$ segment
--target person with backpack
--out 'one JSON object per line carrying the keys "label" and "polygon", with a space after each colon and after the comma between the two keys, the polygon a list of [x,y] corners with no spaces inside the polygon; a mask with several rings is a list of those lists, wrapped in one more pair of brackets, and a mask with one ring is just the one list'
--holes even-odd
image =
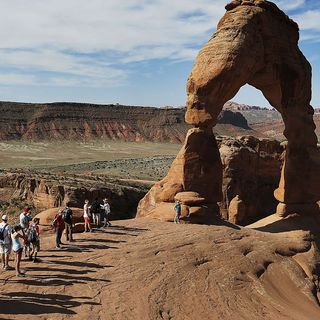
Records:
{"label": "person with backpack", "polygon": [[33,263],[38,262],[37,255],[40,250],[40,232],[39,225],[40,219],[38,218],[34,218],[32,223],[30,225],[28,230],[27,239],[29,243],[29,260],[35,262]]}
{"label": "person with backpack", "polygon": [[110,227],[111,225],[111,223],[109,221],[109,216],[111,212],[110,206],[106,197],[104,200],[103,198],[103,205],[101,205],[101,207],[103,210],[103,227]]}
{"label": "person with backpack", "polygon": [[89,200],[85,200],[85,203],[83,209],[84,224],[85,230],[84,232],[87,232],[89,228],[90,233],[91,231],[92,233],[92,229],[90,223],[90,218],[91,214],[90,211]]}
{"label": "person with backpack", "polygon": [[20,277],[24,277],[26,273],[22,273],[20,269],[21,255],[22,257],[23,248],[24,248],[19,239],[25,239],[25,238],[24,234],[19,232],[20,231],[22,231],[22,228],[20,224],[14,226],[13,231],[11,235],[12,243],[12,249],[15,254],[15,264],[16,276]]}
{"label": "person with backpack", "polygon": [[62,215],[62,211],[60,210],[59,210],[52,223],[53,227],[54,226],[56,234],[56,249],[60,249],[62,244],[61,239],[62,235],[65,225]]}
{"label": "person with backpack", "polygon": [[73,213],[70,207],[68,206],[71,204],[67,203],[66,206],[62,212],[62,216],[65,224],[65,230],[66,240],[70,242],[73,242],[73,229],[72,231],[73,223]]}
{"label": "person with backpack", "polygon": [[98,199],[99,198],[95,198],[95,199],[91,205],[90,210],[90,211],[92,215],[93,222],[98,228],[100,225],[100,205]]}
{"label": "person with backpack", "polygon": [[7,215],[2,215],[2,221],[0,224],[0,251],[2,262],[2,266],[3,270],[9,270],[9,263],[8,265],[9,260],[9,256],[11,252],[11,237],[12,229],[10,225],[8,224],[8,220]]}

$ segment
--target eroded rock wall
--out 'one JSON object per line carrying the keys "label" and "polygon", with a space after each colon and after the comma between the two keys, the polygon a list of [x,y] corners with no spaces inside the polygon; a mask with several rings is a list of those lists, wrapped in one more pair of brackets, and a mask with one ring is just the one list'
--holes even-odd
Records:
{"label": "eroded rock wall", "polygon": [[50,208],[64,206],[68,201],[72,207],[82,208],[84,204],[84,200],[87,199],[91,202],[97,197],[100,201],[104,198],[109,198],[114,218],[120,219],[127,218],[133,218],[136,213],[136,208],[139,201],[146,193],[146,186],[141,185],[137,186],[124,185],[119,182],[101,178],[79,176],[73,175],[60,177],[52,175],[42,175],[31,173],[8,173],[0,176],[0,188],[11,189],[11,199],[19,199],[28,203],[34,207],[37,213]]}

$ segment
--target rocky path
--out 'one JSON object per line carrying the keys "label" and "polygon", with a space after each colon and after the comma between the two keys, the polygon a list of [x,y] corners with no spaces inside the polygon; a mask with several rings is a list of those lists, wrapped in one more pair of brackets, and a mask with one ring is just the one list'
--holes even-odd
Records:
{"label": "rocky path", "polygon": [[41,263],[35,264],[24,260],[22,266],[27,272],[26,278],[16,278],[14,271],[0,271],[0,319],[43,319],[170,320],[196,320],[200,319],[221,320],[316,320],[320,318],[320,310],[317,299],[313,293],[315,288],[302,267],[304,255],[308,256],[313,250],[308,233],[292,229],[287,232],[272,233],[240,228],[227,223],[213,226],[189,225],[179,225],[144,219],[115,221],[113,227],[75,236],[76,241],[60,250],[54,249],[54,237],[50,236],[42,240]]}
{"label": "rocky path", "polygon": [[129,238],[138,236],[141,230],[131,227],[123,227],[119,226],[106,229],[100,229],[93,233],[75,234],[75,242],[66,245],[60,250],[54,249],[54,237],[52,236],[42,239],[42,250],[39,255],[41,263],[34,263],[22,260],[22,268],[28,275],[24,278],[17,278],[14,271],[0,271],[0,319],[14,319],[35,316],[40,319],[60,319],[76,316],[77,319],[101,319],[105,311],[102,306],[101,293],[110,283],[110,276],[113,265],[108,264],[108,256],[113,251],[117,251]]}

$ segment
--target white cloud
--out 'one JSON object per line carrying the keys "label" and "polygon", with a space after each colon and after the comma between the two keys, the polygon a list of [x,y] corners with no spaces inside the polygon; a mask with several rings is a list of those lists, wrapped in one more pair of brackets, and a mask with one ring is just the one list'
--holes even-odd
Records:
{"label": "white cloud", "polygon": [[288,10],[288,11],[296,9],[301,7],[305,5],[306,1],[304,0],[278,0],[274,2],[279,6],[280,9],[284,10]]}
{"label": "white cloud", "polygon": [[320,31],[320,12],[319,10],[315,10],[313,11],[307,11],[302,13],[298,15],[295,15],[294,18],[298,23],[301,29],[304,30],[315,30]]}
{"label": "white cloud", "polygon": [[[64,86],[73,86],[84,85],[101,87],[120,84],[127,78],[129,68],[125,64],[153,59],[193,60],[199,47],[204,43],[215,29],[216,24],[225,11],[226,0],[111,0],[11,0],[1,2],[0,21],[0,67],[12,75],[11,84],[15,78],[19,84],[24,79],[36,84],[41,83],[56,84]],[[305,4],[304,0],[280,0],[276,2],[284,11],[299,8]],[[311,23],[302,20],[302,26],[308,29]],[[316,25],[316,21],[312,16],[312,20]]]}
{"label": "white cloud", "polygon": [[[223,15],[224,11],[225,0],[174,0],[120,0],[116,1],[106,0],[46,0],[30,0],[26,1],[16,0],[12,0],[2,3],[0,14],[0,68],[14,68],[17,73],[19,69],[24,73],[38,71],[53,73],[63,73],[65,81],[56,81],[63,85],[81,82],[93,85],[107,86],[112,83],[117,84],[124,80],[128,69],[123,67],[123,64],[152,59],[193,59],[198,51],[193,48],[205,42],[209,36],[214,30],[219,18]],[[51,75],[46,82],[52,82],[56,75]],[[96,58],[95,54],[99,54],[100,60]],[[57,79],[62,79],[61,74]]]}

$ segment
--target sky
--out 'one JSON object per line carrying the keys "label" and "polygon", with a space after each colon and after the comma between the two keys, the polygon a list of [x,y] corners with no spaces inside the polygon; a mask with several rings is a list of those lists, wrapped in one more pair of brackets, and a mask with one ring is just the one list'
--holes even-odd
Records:
{"label": "sky", "polygon": [[[214,31],[219,20],[225,12],[224,6],[229,0],[57,0],[0,0],[0,101],[40,102],[70,101],[107,104],[112,103],[152,106],[184,106],[186,98],[185,85],[198,51],[208,40]],[[300,48],[313,67],[313,90],[312,106],[320,107],[319,87],[320,83],[320,0],[276,0],[275,3],[300,25]],[[259,91],[249,86],[244,86],[233,100],[239,103],[264,106],[268,107],[268,103]]]}

